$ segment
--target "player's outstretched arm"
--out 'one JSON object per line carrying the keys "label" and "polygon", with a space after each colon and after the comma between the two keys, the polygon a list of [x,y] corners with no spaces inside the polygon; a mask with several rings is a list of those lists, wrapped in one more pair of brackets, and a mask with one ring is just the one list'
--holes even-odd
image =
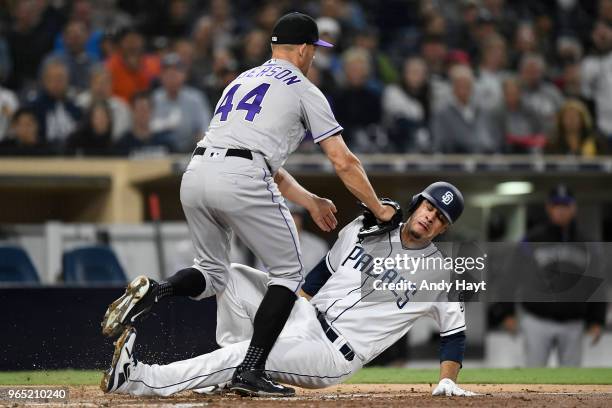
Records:
{"label": "player's outstretched arm", "polygon": [[321,230],[328,232],[336,228],[337,222],[334,214],[338,211],[331,200],[317,196],[317,195],[308,191],[302,186],[284,169],[280,168],[274,175],[274,179],[283,197],[303,207],[308,210],[312,218]]}
{"label": "player's outstretched arm", "polygon": [[440,362],[440,381],[446,378],[450,379],[454,382],[456,382],[461,366],[461,364],[455,361],[447,361],[449,360]]}
{"label": "player's outstretched arm", "polygon": [[471,391],[465,390],[458,386],[456,383],[461,364],[455,361],[442,361],[440,365],[440,380],[437,386],[432,392],[432,396],[472,396],[479,395]]}
{"label": "player's outstretched arm", "polygon": [[319,144],[333,165],[336,172],[342,181],[351,193],[366,205],[379,220],[384,221],[390,220],[396,211],[390,207],[381,204],[372,186],[360,161],[348,148],[340,135],[335,135],[320,142]]}
{"label": "player's outstretched arm", "polygon": [[465,334],[463,331],[445,337],[441,337],[440,346],[440,380],[438,384],[432,392],[432,396],[474,396],[479,394],[463,389],[456,384],[457,378],[462,364],[465,346]]}

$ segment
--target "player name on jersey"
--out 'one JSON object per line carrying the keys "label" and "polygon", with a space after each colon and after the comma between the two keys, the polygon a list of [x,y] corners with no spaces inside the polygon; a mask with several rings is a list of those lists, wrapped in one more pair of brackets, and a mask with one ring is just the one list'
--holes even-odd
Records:
{"label": "player name on jersey", "polygon": [[290,85],[301,82],[301,79],[291,70],[273,63],[268,63],[261,66],[256,67],[246,71],[239,75],[236,79],[246,78],[267,77],[273,78],[279,80],[287,85]]}

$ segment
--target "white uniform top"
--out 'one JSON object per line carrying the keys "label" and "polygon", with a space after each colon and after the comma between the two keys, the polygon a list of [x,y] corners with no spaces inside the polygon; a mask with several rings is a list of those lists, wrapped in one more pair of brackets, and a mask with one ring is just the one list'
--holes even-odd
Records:
{"label": "white uniform top", "polygon": [[[364,273],[373,267],[372,257],[393,257],[397,254],[413,257],[443,257],[434,244],[420,250],[409,250],[402,247],[399,228],[388,234],[368,238],[362,242],[358,242],[357,234],[362,225],[362,218],[359,217],[344,228],[326,258],[327,266],[332,275],[311,302],[319,311],[325,313],[327,322],[342,335],[359,358],[366,364],[406,334],[418,318],[429,315],[438,323],[441,336],[448,336],[466,329],[463,303],[459,302],[449,302],[447,291],[425,294],[418,291],[394,292],[386,291],[387,299],[377,298],[378,293],[372,296],[372,277]],[[414,281],[421,281],[437,271],[415,271]],[[387,270],[379,276],[386,282],[396,281],[394,270]],[[450,273],[445,271],[446,277]]]}
{"label": "white uniform top", "polygon": [[264,64],[244,72],[228,85],[216,107],[214,115],[204,138],[199,142],[197,146],[246,149],[263,154],[274,172],[281,167],[290,155],[300,144],[307,132],[311,134],[315,143],[337,134],[343,130],[334,117],[329,104],[321,91],[304,76],[300,70],[288,61],[280,59],[272,59]]}

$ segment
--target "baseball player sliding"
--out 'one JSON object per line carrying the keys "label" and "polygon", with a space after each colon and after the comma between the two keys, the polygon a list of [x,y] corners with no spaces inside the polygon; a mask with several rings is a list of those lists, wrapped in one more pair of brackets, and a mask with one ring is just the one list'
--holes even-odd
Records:
{"label": "baseball player sliding", "polygon": [[[450,302],[446,291],[434,293],[433,301],[430,293],[421,298],[419,291],[389,292],[390,298],[371,296],[374,279],[392,282],[397,274],[392,268],[378,274],[372,272],[377,253],[384,253],[385,259],[406,255],[415,258],[443,256],[431,241],[457,220],[463,209],[462,194],[449,183],[439,182],[431,185],[414,197],[409,209],[409,216],[403,224],[400,219],[385,223],[378,223],[369,211],[343,228],[331,250],[308,275],[302,293],[267,360],[266,370],[274,380],[307,388],[323,388],[345,380],[408,332],[417,319],[428,315],[438,322],[440,329],[440,380],[432,395],[469,396],[476,394],[459,388],[456,382],[463,358],[466,326],[463,305],[458,302]],[[102,385],[103,390],[115,393],[168,396],[181,391],[225,384],[231,381],[233,372],[247,354],[259,305],[266,293],[267,278],[265,273],[243,265],[233,264],[224,290],[217,293],[218,304],[216,338],[221,348],[211,353],[163,366],[146,364],[137,360],[134,351],[136,329],[127,327],[116,343],[111,367]],[[413,275],[415,279],[426,278],[431,271],[416,270]]]}
{"label": "baseball player sliding", "polygon": [[271,35],[272,59],[260,66],[244,72],[228,85],[216,107],[214,116],[204,138],[200,141],[182,178],[180,198],[197,254],[194,265],[178,272],[166,281],[158,283],[146,277],[128,286],[125,295],[110,305],[103,322],[103,334],[116,337],[126,324],[132,324],[155,303],[166,296],[189,296],[200,299],[223,292],[232,273],[228,256],[231,234],[235,233],[265,265],[270,278],[252,322],[252,338],[241,363],[234,366],[231,390],[244,395],[291,396],[295,390],[273,382],[264,370],[268,355],[289,316],[297,297],[296,293],[302,284],[304,273],[296,227],[284,200],[288,199],[307,209],[315,222],[323,231],[331,231],[337,226],[335,204],[304,189],[282,166],[306,135],[320,145],[346,187],[369,208],[376,218],[382,221],[390,221],[396,210],[380,203],[359,160],[348,150],[341,136],[342,127],[337,123],[327,101],[319,89],[305,77],[313,61],[316,46],[333,47],[320,39],[317,26],[312,17],[299,13],[291,13],[279,18]]}

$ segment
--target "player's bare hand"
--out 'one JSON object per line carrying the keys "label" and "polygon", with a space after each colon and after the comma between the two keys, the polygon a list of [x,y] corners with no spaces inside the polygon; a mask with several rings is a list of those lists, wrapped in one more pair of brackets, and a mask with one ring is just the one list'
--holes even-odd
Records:
{"label": "player's bare hand", "polygon": [[311,205],[307,208],[312,218],[320,229],[326,232],[334,230],[337,225],[337,220],[334,214],[338,211],[337,210],[333,202],[328,199],[314,196]]}
{"label": "player's bare hand", "polygon": [[463,396],[467,397],[480,395],[479,394],[469,391],[463,389],[458,386],[455,382],[448,378],[443,378],[432,392],[432,396]]}
{"label": "player's bare hand", "polygon": [[382,209],[376,214],[376,218],[384,222],[391,220],[391,218],[395,215],[396,211],[394,208],[388,205],[381,205]]}
{"label": "player's bare hand", "polygon": [[590,338],[591,336],[591,345],[596,345],[599,341],[601,339],[602,333],[602,329],[601,325],[597,324],[593,324],[588,328],[587,333]]}

